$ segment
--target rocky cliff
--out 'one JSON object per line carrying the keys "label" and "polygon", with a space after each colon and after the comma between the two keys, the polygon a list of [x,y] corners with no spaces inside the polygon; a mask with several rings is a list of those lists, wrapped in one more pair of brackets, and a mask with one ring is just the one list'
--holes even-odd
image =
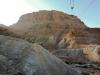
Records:
{"label": "rocky cliff", "polygon": [[[48,11],[42,10],[42,11],[30,13],[24,15],[20,17],[19,21],[15,24],[10,27],[12,29],[18,33],[22,34],[22,37],[27,40],[31,42],[38,42],[44,44],[45,47],[49,49],[50,48],[66,47],[67,48],[83,48],[88,46],[86,45],[100,45],[100,29],[98,28],[88,28],[78,17],[71,15],[69,15],[65,13],[57,11],[53,10],[55,11]],[[66,44],[65,45],[65,46],[62,45]]]}
{"label": "rocky cliff", "polygon": [[[90,45],[93,49],[95,45],[96,46],[99,46],[100,44],[100,29],[98,28],[90,28],[85,25],[78,17],[71,15],[69,15],[65,13],[58,11],[54,11],[56,10],[50,11],[42,10],[42,11],[30,13],[23,15],[22,15],[17,23],[9,27],[11,28],[11,29],[15,31],[15,33],[20,34],[21,34],[21,38],[22,38],[32,43],[36,43],[40,44],[47,49],[51,51],[55,49],[59,49],[76,48],[74,49],[79,48],[89,48],[87,49],[91,48],[89,47]],[[91,58],[91,54],[88,53],[88,57],[89,55]],[[96,54],[100,56],[100,53],[99,55],[96,51]],[[93,57],[96,58],[96,56]],[[91,49],[89,50],[92,51]],[[100,60],[100,57],[99,58]]]}
{"label": "rocky cliff", "polygon": [[[33,29],[34,31],[34,29],[37,30],[34,28],[38,28],[38,32],[41,27],[42,30],[41,31],[46,28],[47,29],[47,28],[50,29],[51,27],[52,33],[55,33],[53,31],[56,30],[54,31],[59,31],[65,28],[67,29],[68,28],[72,29],[79,28],[85,28],[86,27],[83,22],[79,21],[81,20],[76,17],[77,16],[69,15],[68,14],[58,11],[54,11],[56,10],[50,11],[42,10],[38,12],[29,13],[21,16],[19,20],[16,24],[12,25],[11,27],[22,32],[26,32]],[[49,30],[45,30],[48,31],[49,31]],[[44,33],[46,33],[45,31]]]}
{"label": "rocky cliff", "polygon": [[[85,25],[78,17],[71,15],[58,11],[52,10],[54,11],[48,11],[42,10],[44,11],[35,12],[22,15],[17,23],[9,27],[7,27],[0,25],[0,35],[3,35],[1,36],[0,37],[0,68],[0,73],[6,74],[10,73],[12,74],[16,73],[15,75],[18,73],[24,75],[22,74],[29,75],[35,74],[37,75],[41,74],[50,75],[63,75],[61,74],[66,75],[66,73],[69,75],[76,75],[72,73],[74,73],[78,74],[77,72],[68,67],[65,67],[69,65],[67,65],[53,55],[49,53],[46,49],[52,52],[57,50],[57,53],[53,53],[58,57],[61,56],[61,60],[63,57],[66,61],[70,63],[75,62],[76,64],[76,60],[79,63],[87,63],[84,65],[79,65],[77,66],[87,67],[91,69],[91,65],[89,65],[88,66],[87,61],[97,62],[100,63],[100,29],[98,28],[90,28]],[[93,69],[96,68],[96,71],[100,69],[99,68],[100,65],[96,67],[92,64]],[[31,44],[34,43],[38,43],[34,45]],[[27,40],[27,42],[25,41],[22,40]],[[6,37],[8,36],[12,36],[10,37]],[[12,37],[16,37],[14,38],[10,38]],[[85,71],[87,69],[86,67]],[[7,36],[3,36],[4,35],[5,35]],[[21,39],[16,39],[19,38]],[[36,45],[39,44],[41,45]],[[39,74],[36,73],[38,72]]]}
{"label": "rocky cliff", "polygon": [[12,29],[18,33],[20,33],[21,35],[21,32],[23,37],[25,37],[25,39],[31,42],[37,42],[42,43],[47,46],[49,47],[50,45],[50,48],[53,43],[53,45],[57,45],[63,37],[64,34],[69,33],[71,32],[69,31],[75,31],[75,32],[79,30],[79,32],[85,29],[86,28],[87,28],[81,20],[80,22],[80,19],[75,16],[66,14],[66,13],[61,12],[57,11],[38,11],[40,12],[35,12],[27,14],[24,15],[20,17],[19,21],[15,24],[11,26]]}
{"label": "rocky cliff", "polygon": [[99,43],[100,39],[100,29],[98,28],[87,28],[81,31],[80,30],[76,31],[72,31],[68,33],[65,34],[63,40],[64,38],[68,41],[65,41],[69,43],[69,46],[66,47],[73,48],[84,48],[88,46],[89,45],[100,45],[100,41]]}

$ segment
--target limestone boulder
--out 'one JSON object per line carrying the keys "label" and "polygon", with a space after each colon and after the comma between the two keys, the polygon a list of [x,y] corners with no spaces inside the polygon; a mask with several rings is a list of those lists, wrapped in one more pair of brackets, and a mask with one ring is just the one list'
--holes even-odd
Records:
{"label": "limestone boulder", "polygon": [[6,36],[0,35],[0,75],[7,75],[5,74],[10,75],[81,75],[78,72],[67,65],[62,61],[53,55],[45,49],[39,45],[37,44],[33,44],[29,43],[26,41],[15,38],[10,37]]}

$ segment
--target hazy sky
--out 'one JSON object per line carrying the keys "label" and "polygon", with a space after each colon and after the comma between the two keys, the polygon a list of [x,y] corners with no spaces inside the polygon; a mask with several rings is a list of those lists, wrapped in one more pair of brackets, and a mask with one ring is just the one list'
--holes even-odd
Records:
{"label": "hazy sky", "polygon": [[100,29],[100,0],[74,0],[75,2],[75,8],[73,12],[70,9],[70,5],[69,0],[0,0],[0,22],[1,24],[10,25],[17,22],[20,16],[23,14],[35,11],[42,10],[56,10],[63,11],[70,14],[73,14],[79,17],[80,19],[81,17],[81,20],[85,22],[85,24],[89,26],[90,27],[99,27]]}

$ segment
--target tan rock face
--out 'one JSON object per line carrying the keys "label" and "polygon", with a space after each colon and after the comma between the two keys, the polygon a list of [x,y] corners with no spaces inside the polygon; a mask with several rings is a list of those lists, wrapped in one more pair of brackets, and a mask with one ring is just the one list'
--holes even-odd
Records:
{"label": "tan rock face", "polygon": [[100,45],[100,29],[98,28],[87,28],[85,29],[81,30],[83,31],[78,30],[70,31],[70,32],[65,34],[62,39],[64,39],[65,38],[67,43],[70,45],[66,47],[71,48],[84,48],[88,46],[89,45]]}
{"label": "tan rock face", "polygon": [[[17,33],[23,35],[20,37],[32,43],[34,43],[35,42],[40,44],[51,51],[55,49],[59,49],[60,47],[60,49],[65,48],[63,49],[72,48],[87,48],[88,45],[100,45],[100,29],[98,28],[89,28],[85,26],[83,22],[79,21],[81,20],[79,19],[75,16],[69,15],[62,12],[56,11],[38,11],[40,12],[35,12],[23,15],[16,24],[12,25],[13,26],[9,27]],[[87,50],[86,52],[88,53],[88,57],[90,60],[90,58],[94,60],[99,60],[99,56],[98,56],[97,52],[92,52],[90,47],[90,50],[89,48],[90,53],[89,54]],[[90,55],[95,55],[95,57],[93,56]]]}
{"label": "tan rock face", "polygon": [[76,16],[69,15],[62,12],[56,11],[38,11],[40,12],[35,12],[23,15],[16,24],[12,25],[11,28],[18,33],[22,33],[25,39],[31,42],[38,42],[42,43],[40,42],[44,43],[44,46],[48,44],[48,48],[50,46],[51,48],[52,43],[48,41],[51,39],[52,35],[53,36],[53,40],[50,41],[56,40],[55,41],[56,46],[60,41],[62,39],[63,35],[69,32],[70,31],[80,30],[80,29],[82,30],[86,28],[87,28],[84,24],[84,23],[79,20]]}
{"label": "tan rock face", "polygon": [[88,59],[91,61],[98,62],[100,62],[100,46],[96,46],[98,45],[94,46],[90,46],[84,49],[84,54],[86,54]]}
{"label": "tan rock face", "polygon": [[18,39],[5,36],[1,35],[0,36],[0,74],[3,75],[3,74],[6,75],[6,74],[9,75],[13,75],[18,73],[20,75],[81,75],[78,72],[73,69],[72,69],[67,65],[59,59],[50,53],[45,49],[39,45],[37,44],[35,44],[33,45],[23,40]]}
{"label": "tan rock face", "polygon": [[[27,30],[25,31],[32,29],[30,28],[36,29],[32,27],[36,26],[38,29],[38,31],[41,27],[44,28],[46,24],[47,29],[48,28],[52,28],[53,30],[53,26],[56,30],[58,29],[59,30],[64,27],[66,26],[68,29],[69,27],[73,28],[71,27],[76,28],[78,27],[79,28],[87,27],[82,24],[84,23],[80,21],[77,17],[73,16],[71,16],[62,12],[56,11],[44,11],[46,10],[43,11],[35,12],[27,14],[24,15],[20,17],[19,21],[15,24],[10,27],[12,27],[18,30],[20,30],[24,32],[26,32],[23,30]],[[77,27],[76,26],[77,24]]]}
{"label": "tan rock face", "polygon": [[[91,45],[89,44],[97,45],[95,44],[100,45],[100,29],[98,28],[89,28],[85,26],[83,22],[82,22],[75,16],[69,15],[62,12],[56,11],[38,11],[40,12],[35,12],[27,14],[26,14],[22,16],[21,17],[17,23],[11,26],[11,29],[15,29],[13,30],[17,32],[17,33],[22,34],[22,38],[24,38],[24,39],[29,41],[30,42],[34,42],[32,43],[37,42],[43,44],[44,47],[50,49],[62,47],[62,45],[66,45],[63,47],[68,48],[83,48],[87,46],[85,45]],[[63,40],[66,39],[66,42],[62,42],[62,40]]]}

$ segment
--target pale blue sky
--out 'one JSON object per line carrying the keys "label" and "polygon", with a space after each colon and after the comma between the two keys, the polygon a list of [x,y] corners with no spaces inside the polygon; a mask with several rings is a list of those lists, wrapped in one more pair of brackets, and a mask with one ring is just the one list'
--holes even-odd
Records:
{"label": "pale blue sky", "polygon": [[70,9],[70,3],[68,1],[70,0],[0,0],[0,23],[4,24],[9,26],[10,25],[17,22],[20,16],[26,13],[29,13],[34,11],[43,10],[56,10],[65,12],[69,14],[73,14],[77,16],[83,21],[84,21],[85,24],[90,27],[99,27],[100,29],[100,0],[74,0],[75,2],[75,8],[73,12]]}

